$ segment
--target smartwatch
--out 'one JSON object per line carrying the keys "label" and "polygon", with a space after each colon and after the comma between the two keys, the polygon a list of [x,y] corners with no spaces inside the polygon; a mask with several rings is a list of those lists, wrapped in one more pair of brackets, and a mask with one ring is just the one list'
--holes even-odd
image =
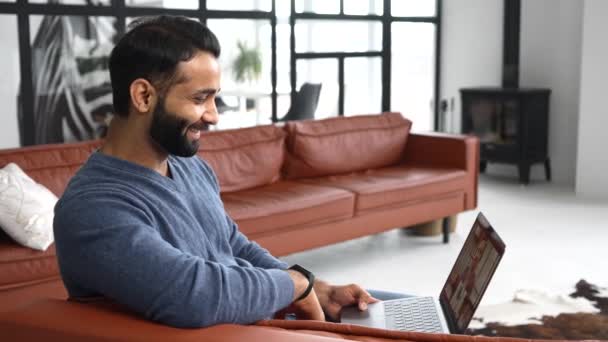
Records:
{"label": "smartwatch", "polygon": [[309,295],[313,288],[315,279],[314,274],[309,271],[301,266],[297,264],[292,265],[294,266],[289,267],[289,270],[297,271],[303,275],[307,278],[309,282],[308,286],[302,295],[298,298],[295,300],[297,301],[301,300],[305,298]]}

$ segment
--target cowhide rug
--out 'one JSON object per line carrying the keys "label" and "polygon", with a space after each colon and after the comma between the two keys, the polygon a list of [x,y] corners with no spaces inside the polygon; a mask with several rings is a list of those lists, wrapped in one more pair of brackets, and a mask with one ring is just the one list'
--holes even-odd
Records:
{"label": "cowhide rug", "polygon": [[530,338],[539,339],[574,339],[578,340],[591,339],[603,339],[608,340],[608,288],[601,288],[581,280],[576,285],[576,291],[568,296],[549,296],[537,291],[518,291],[513,301],[509,303],[479,307],[467,332],[472,335]]}

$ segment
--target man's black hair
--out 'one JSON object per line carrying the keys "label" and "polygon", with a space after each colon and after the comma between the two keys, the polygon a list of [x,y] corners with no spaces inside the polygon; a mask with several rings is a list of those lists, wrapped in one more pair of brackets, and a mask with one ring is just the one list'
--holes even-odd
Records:
{"label": "man's black hair", "polygon": [[200,51],[207,51],[217,58],[220,54],[220,45],[216,37],[206,26],[199,22],[185,17],[175,16],[157,16],[159,17],[144,18],[137,20],[130,25],[130,30],[123,36],[112,50],[109,61],[109,66],[113,95],[113,102],[115,113],[121,116],[127,116],[129,111],[130,97],[129,89],[132,82],[140,77],[152,83],[160,93],[166,92],[175,80],[177,65],[181,62],[190,60]]}

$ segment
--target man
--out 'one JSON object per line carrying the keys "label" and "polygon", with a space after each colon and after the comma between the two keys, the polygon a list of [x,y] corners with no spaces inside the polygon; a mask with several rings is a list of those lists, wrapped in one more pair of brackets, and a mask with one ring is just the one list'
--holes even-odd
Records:
{"label": "man", "polygon": [[287,265],[245,237],[223,209],[216,177],[208,165],[195,156],[204,130],[219,121],[214,101],[220,87],[219,44],[213,33],[200,23],[181,17],[162,16],[138,22],[117,44],[109,57],[115,114],[103,146],[93,154],[71,181],[55,209],[54,231],[61,274],[70,296],[76,300],[101,296],[123,304],[149,319],[177,327],[202,327],[222,323],[246,324],[272,317],[276,312],[293,313],[300,319],[337,320],[343,306],[358,305],[361,310],[377,300],[357,285],[333,286],[312,278],[310,273],[301,268],[288,269]]}

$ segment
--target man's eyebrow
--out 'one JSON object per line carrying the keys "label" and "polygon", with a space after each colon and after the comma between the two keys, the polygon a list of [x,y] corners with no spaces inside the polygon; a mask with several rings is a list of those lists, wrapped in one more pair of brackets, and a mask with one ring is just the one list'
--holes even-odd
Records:
{"label": "man's eyebrow", "polygon": [[195,90],[197,91],[193,92],[193,96],[200,95],[210,95],[219,93],[220,89],[212,88],[202,88],[204,89]]}

